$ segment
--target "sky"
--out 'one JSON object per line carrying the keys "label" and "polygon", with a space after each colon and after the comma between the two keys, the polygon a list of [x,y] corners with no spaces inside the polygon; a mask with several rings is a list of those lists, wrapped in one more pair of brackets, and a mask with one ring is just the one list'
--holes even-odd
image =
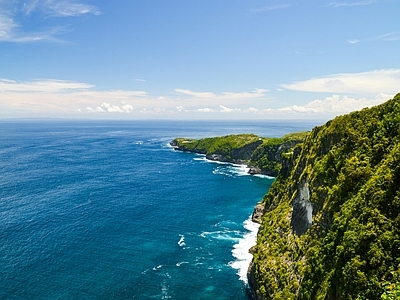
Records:
{"label": "sky", "polygon": [[200,1],[190,0],[113,0],[0,0],[0,119],[16,118],[141,119],[325,119],[382,103],[400,92],[400,0],[204,0]]}

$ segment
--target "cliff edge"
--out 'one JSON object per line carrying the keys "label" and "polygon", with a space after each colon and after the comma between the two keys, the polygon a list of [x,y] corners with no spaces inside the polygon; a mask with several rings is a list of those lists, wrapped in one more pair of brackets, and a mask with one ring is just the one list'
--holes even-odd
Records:
{"label": "cliff edge", "polygon": [[285,156],[289,155],[294,147],[302,142],[309,132],[300,132],[286,135],[281,138],[266,138],[251,134],[246,134],[230,135],[219,137],[204,138],[199,140],[183,138],[177,138],[170,142],[171,146],[180,151],[186,151],[201,154],[205,154],[207,159],[238,164],[245,164],[250,167],[249,174],[262,174],[275,177],[284,166],[282,165]]}
{"label": "cliff edge", "polygon": [[323,125],[315,128],[305,138],[303,142],[292,146],[290,151],[283,152],[281,166],[277,177],[271,188],[258,206],[257,217],[261,223],[248,275],[250,285],[255,299],[395,299],[400,295],[400,276],[399,272],[400,254],[400,93],[387,102],[375,107],[337,117]]}

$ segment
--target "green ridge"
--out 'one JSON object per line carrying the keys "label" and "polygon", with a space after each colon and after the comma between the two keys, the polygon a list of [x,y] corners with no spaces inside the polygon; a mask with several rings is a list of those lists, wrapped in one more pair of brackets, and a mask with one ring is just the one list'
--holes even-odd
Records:
{"label": "green ridge", "polygon": [[252,167],[255,173],[261,173],[276,176],[282,167],[282,156],[291,155],[292,148],[296,145],[302,142],[308,133],[306,132],[299,132],[286,135],[281,138],[266,138],[251,134],[230,135],[219,137],[205,138],[197,140],[184,138],[176,138],[170,144],[178,150],[206,154],[206,157],[210,159],[229,162],[247,164]]}
{"label": "green ridge", "polygon": [[283,168],[268,193],[264,198],[265,209],[249,274],[249,282],[258,299],[399,299],[400,291],[399,275],[400,247],[400,93],[391,100],[381,105],[335,118],[324,125],[315,128],[305,138],[304,142],[298,145],[283,157]]}

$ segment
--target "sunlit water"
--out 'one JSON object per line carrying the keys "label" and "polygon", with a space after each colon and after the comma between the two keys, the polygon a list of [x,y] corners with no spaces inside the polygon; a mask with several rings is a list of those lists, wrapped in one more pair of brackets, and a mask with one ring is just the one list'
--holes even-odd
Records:
{"label": "sunlit water", "polygon": [[169,140],[179,136],[196,138],[234,133],[254,133],[264,136],[281,136],[286,133],[313,128],[313,122],[207,122],[137,121],[133,122],[21,121],[2,121],[0,125],[0,299],[246,299],[246,272],[251,256],[247,250],[254,244],[258,227],[248,219],[254,206],[266,192],[274,179],[247,175],[245,166],[209,162],[203,156],[175,151],[169,145]]}

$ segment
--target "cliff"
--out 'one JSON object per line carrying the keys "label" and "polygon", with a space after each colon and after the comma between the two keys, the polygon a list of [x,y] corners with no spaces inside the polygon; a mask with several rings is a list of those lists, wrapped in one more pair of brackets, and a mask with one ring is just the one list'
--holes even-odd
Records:
{"label": "cliff", "polygon": [[253,261],[249,268],[249,283],[255,299],[398,299],[400,295],[400,277],[399,273],[400,253],[400,93],[392,99],[382,105],[338,117],[312,130],[301,144],[294,145],[290,151],[283,152],[279,173],[270,190],[255,210],[261,225],[253,252]]}
{"label": "cliff", "polygon": [[247,134],[231,135],[219,137],[205,138],[197,140],[184,138],[176,138],[170,143],[176,150],[193,152],[194,153],[205,154],[207,159],[224,162],[249,165],[250,169],[249,173],[254,174],[263,174],[275,177],[282,168],[283,158],[291,153],[293,147],[302,142],[306,136],[307,132],[288,134],[281,138],[263,138],[253,134]]}

